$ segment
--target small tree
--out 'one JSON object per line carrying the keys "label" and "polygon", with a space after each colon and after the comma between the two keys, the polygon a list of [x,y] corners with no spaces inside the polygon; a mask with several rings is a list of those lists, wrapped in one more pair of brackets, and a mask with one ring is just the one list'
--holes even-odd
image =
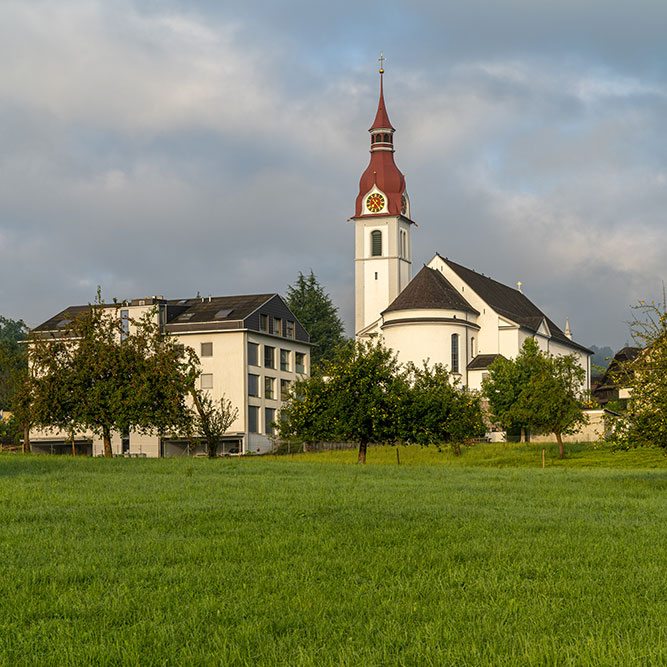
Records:
{"label": "small tree", "polygon": [[507,433],[521,432],[522,436],[530,426],[529,415],[523,410],[520,398],[522,392],[530,382],[532,375],[539,371],[541,359],[539,348],[533,339],[527,339],[516,359],[508,359],[499,355],[488,368],[488,376],[483,380],[482,390],[489,402],[490,413],[493,417]]}
{"label": "small tree", "polygon": [[493,418],[506,428],[517,425],[544,432],[553,432],[558,442],[560,458],[565,454],[562,435],[576,431],[579,425],[587,421],[580,401],[584,390],[585,371],[574,355],[552,356],[541,352],[534,339],[526,339],[518,356],[513,361],[498,357],[489,368],[489,376],[483,380],[483,392],[488,399]]}
{"label": "small tree", "polygon": [[358,462],[365,463],[368,443],[395,442],[400,436],[400,423],[399,406],[406,389],[405,375],[392,352],[378,343],[351,342],[339,350],[332,361],[325,361],[313,377],[296,384],[291,398],[281,411],[280,429],[281,437],[293,437],[308,441],[334,438],[359,443]]}
{"label": "small tree", "polygon": [[192,386],[191,393],[195,409],[192,424],[194,433],[201,435],[206,440],[208,457],[214,459],[217,455],[217,450],[222,441],[223,435],[227,431],[238,415],[238,409],[233,407],[231,401],[223,397],[217,402],[213,401],[208,393],[201,391]]}
{"label": "small tree", "polygon": [[132,428],[141,432],[156,431],[161,435],[168,430],[186,430],[190,417],[185,399],[197,370],[193,363],[194,356],[169,337],[162,334],[152,312],[131,323],[132,331],[126,332],[118,312],[119,305],[108,307],[103,303],[98,289],[97,301],[72,321],[61,337],[33,336],[29,351],[32,375],[29,393],[31,422],[37,425],[69,431],[89,429],[103,438],[105,456],[112,457],[111,431],[126,433]]}
{"label": "small tree", "polygon": [[460,442],[483,435],[485,431],[479,397],[460,387],[446,367],[438,363],[431,367],[425,363],[421,368],[409,363],[407,369],[409,388],[402,403],[401,418],[401,427],[402,439],[424,445],[450,443],[457,457],[461,453]]}
{"label": "small tree", "polygon": [[338,309],[324,290],[311,269],[307,277],[300,272],[294,285],[288,287],[286,301],[287,305],[310,335],[310,341],[316,345],[312,350],[312,367],[316,366],[325,360],[332,360],[337,349],[346,342],[344,331],[344,326],[338,315]]}

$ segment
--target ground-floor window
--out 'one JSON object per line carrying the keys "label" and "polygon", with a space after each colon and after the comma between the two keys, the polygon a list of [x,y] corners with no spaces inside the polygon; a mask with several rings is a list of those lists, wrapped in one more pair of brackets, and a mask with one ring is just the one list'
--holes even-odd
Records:
{"label": "ground-floor window", "polygon": [[259,433],[259,407],[255,406],[248,406],[248,429],[250,433]]}
{"label": "ground-floor window", "polygon": [[267,435],[273,435],[275,430],[273,424],[275,420],[275,409],[271,408],[265,408],[265,431]]}

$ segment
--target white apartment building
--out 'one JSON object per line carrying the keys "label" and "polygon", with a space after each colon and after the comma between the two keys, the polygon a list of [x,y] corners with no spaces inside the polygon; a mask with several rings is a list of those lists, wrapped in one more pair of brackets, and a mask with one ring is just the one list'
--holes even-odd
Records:
{"label": "white apartment building", "polygon": [[[292,381],[310,375],[310,345],[308,334],[279,295],[265,294],[166,300],[161,297],[148,297],[124,302],[118,311],[129,331],[131,321],[138,319],[148,310],[153,309],[163,331],[195,350],[201,362],[200,388],[210,393],[212,399],[228,398],[238,411],[238,416],[226,434],[218,453],[263,453],[272,450],[275,421]],[[188,441],[179,437],[161,438],[157,436],[131,432],[124,437],[118,432],[111,438],[114,455],[157,457],[164,456],[180,456],[197,453],[188,447]],[[72,453],[72,443],[68,435],[54,430],[33,430],[30,434],[32,450],[39,453]],[[33,330],[38,334],[59,336],[78,314],[90,306],[68,307]],[[103,447],[102,438],[89,432],[75,434],[75,448],[78,455],[102,455]]]}

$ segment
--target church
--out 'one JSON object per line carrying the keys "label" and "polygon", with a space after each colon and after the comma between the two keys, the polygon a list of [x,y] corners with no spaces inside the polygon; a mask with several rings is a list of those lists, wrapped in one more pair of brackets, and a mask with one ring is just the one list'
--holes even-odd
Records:
{"label": "church", "polygon": [[573,341],[568,322],[564,331],[521,292],[521,285],[510,287],[437,254],[412,278],[411,234],[415,223],[411,218],[410,203],[404,175],[397,167],[394,158],[394,128],[389,120],[383,93],[383,71],[381,67],[379,101],[376,115],[370,130],[370,161],[360,180],[353,219],[355,227],[355,335],[358,340],[381,338],[385,345],[396,352],[400,361],[420,365],[424,362],[445,364],[464,387],[479,389],[489,366],[499,355],[509,358],[516,357],[527,337],[534,338],[542,350],[554,355],[574,354],[586,372],[586,389],[590,388],[592,351]]}

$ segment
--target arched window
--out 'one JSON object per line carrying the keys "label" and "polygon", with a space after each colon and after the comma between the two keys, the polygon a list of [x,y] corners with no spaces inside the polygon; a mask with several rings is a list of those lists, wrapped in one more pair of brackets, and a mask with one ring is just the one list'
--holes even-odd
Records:
{"label": "arched window", "polygon": [[476,354],[475,349],[475,338],[471,336],[470,343],[470,355],[471,359],[475,357]]}
{"label": "arched window", "polygon": [[378,230],[371,231],[371,256],[382,256],[382,232]]}
{"label": "arched window", "polygon": [[451,334],[451,372],[455,373],[459,372],[459,334]]}
{"label": "arched window", "polygon": [[384,142],[389,143],[390,141],[390,136],[389,134],[385,134],[384,137]]}

